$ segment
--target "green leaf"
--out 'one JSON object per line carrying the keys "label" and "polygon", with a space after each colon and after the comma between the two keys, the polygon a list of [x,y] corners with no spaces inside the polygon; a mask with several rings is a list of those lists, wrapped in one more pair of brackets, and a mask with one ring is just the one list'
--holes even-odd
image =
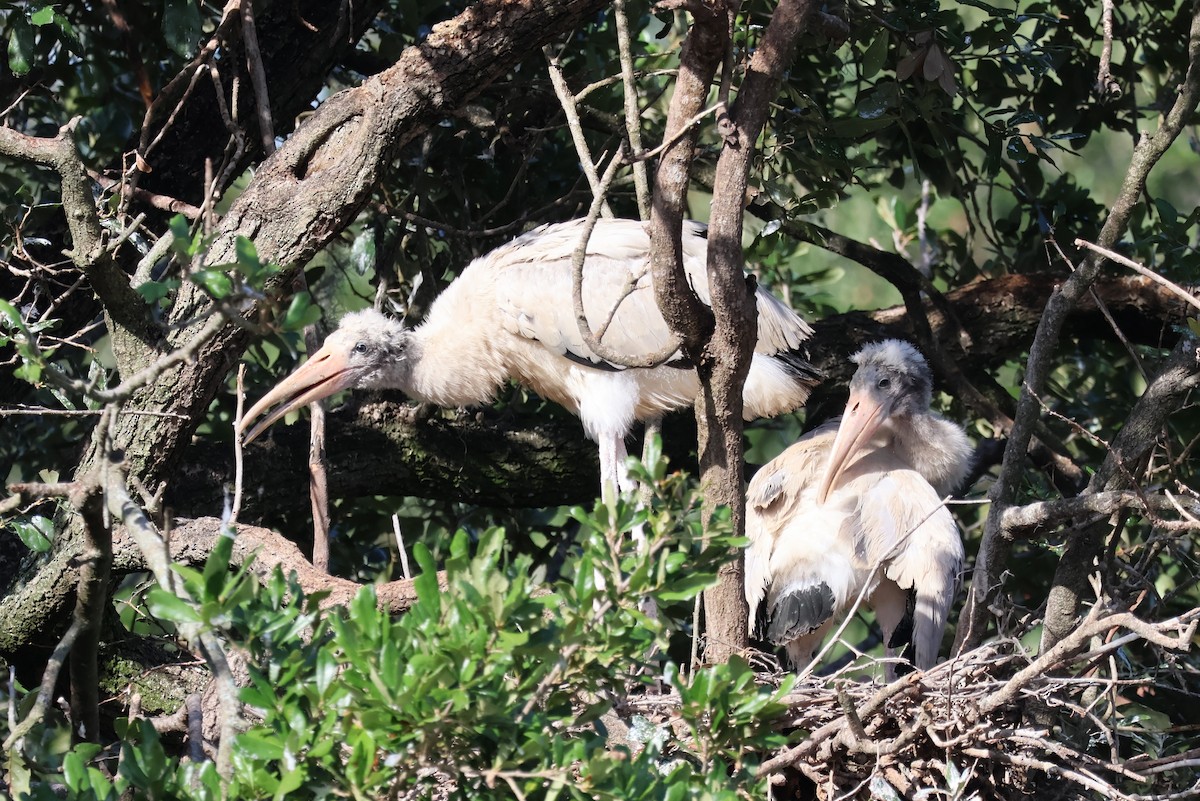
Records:
{"label": "green leaf", "polygon": [[277,738],[260,730],[252,730],[237,736],[236,747],[243,752],[259,760],[276,760],[282,758],[284,752],[284,748]]}
{"label": "green leaf", "polygon": [[8,56],[9,68],[14,74],[19,76],[27,74],[31,70],[35,44],[34,31],[28,19],[18,10],[13,12],[11,17],[12,23],[8,45]]}
{"label": "green leaf", "polygon": [[149,305],[154,305],[165,298],[176,287],[171,284],[157,281],[147,281],[136,287],[136,291],[144,298]]}
{"label": "green leaf", "polygon": [[281,801],[286,798],[289,794],[300,788],[304,782],[305,772],[302,767],[297,767],[284,774],[276,791],[274,797],[277,801]]}
{"label": "green leaf", "polygon": [[32,772],[22,756],[22,748],[15,747],[7,750],[4,764],[7,771],[7,780],[8,788],[13,794],[13,798],[24,798],[29,794],[31,787]]}
{"label": "green leaf", "polygon": [[428,601],[437,597],[439,593],[437,581],[437,567],[432,555],[424,543],[416,542],[413,547],[413,555],[421,571],[414,579],[413,585],[419,599],[423,601]]}
{"label": "green leaf", "polygon": [[889,41],[889,32],[883,28],[875,37],[864,52],[862,66],[862,77],[869,80],[880,71],[887,57]]}
{"label": "green leaf", "polygon": [[196,610],[188,603],[159,587],[154,587],[147,595],[146,601],[148,610],[155,618],[178,623],[198,623],[202,620]]}
{"label": "green leaf", "polygon": [[258,257],[256,247],[252,240],[244,236],[238,236],[235,243],[236,265],[250,276],[256,274],[261,270],[262,265]]}
{"label": "green leaf", "polygon": [[198,6],[193,0],[165,0],[162,24],[164,37],[169,47],[182,58],[190,55],[201,34],[202,20]]}
{"label": "green leaf", "polygon": [[27,362],[13,371],[14,376],[35,386],[40,386],[43,369],[41,365],[31,362]]}
{"label": "green leaf", "polygon": [[191,280],[202,287],[217,300],[227,297],[233,290],[232,281],[226,273],[217,269],[200,269],[190,275]]}
{"label": "green leaf", "polygon": [[171,218],[168,224],[172,235],[172,250],[180,255],[188,257],[195,255],[198,250],[198,243],[201,238],[199,234],[193,239],[189,220],[180,213]]}
{"label": "green leaf", "polygon": [[234,537],[223,528],[206,561],[203,573],[204,590],[210,598],[215,598],[219,595],[228,575],[234,542]]}
{"label": "green leaf", "polygon": [[300,292],[294,295],[282,322],[282,328],[286,331],[298,331],[320,320],[322,315],[321,309],[313,304],[311,295],[307,292]]}
{"label": "green leaf", "polygon": [[54,533],[53,523],[45,516],[35,515],[25,520],[14,520],[11,525],[23,543],[31,550],[37,553],[46,553],[50,548]]}
{"label": "green leaf", "polygon": [[7,318],[7,326],[23,333],[28,333],[24,322],[20,313],[15,306],[7,301],[0,299],[0,314]]}
{"label": "green leaf", "polygon": [[52,23],[54,19],[54,8],[50,6],[46,6],[36,10],[30,15],[29,20],[34,26],[42,26]]}

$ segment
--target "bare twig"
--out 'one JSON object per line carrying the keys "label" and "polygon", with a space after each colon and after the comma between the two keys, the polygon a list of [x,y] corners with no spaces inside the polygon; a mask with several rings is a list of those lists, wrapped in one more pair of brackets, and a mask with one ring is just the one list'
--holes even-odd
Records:
{"label": "bare twig", "polygon": [[[630,43],[629,25],[625,7],[625,0],[615,0],[614,5],[614,17],[616,25],[624,93],[625,121],[630,153],[639,153],[642,149],[638,95]],[[639,215],[642,220],[648,220],[650,215],[651,195],[646,164],[644,160],[633,160],[633,171]]]}
{"label": "bare twig", "polygon": [[629,354],[620,352],[608,347],[593,332],[585,310],[583,295],[583,273],[588,243],[596,222],[605,192],[622,161],[619,153],[613,156],[599,185],[600,194],[596,195],[581,228],[580,240],[572,254],[573,288],[573,305],[580,334],[586,346],[601,359],[621,366],[650,368],[664,363],[677,353],[680,343],[673,337],[663,347],[649,354]]}
{"label": "bare twig", "polygon": [[1114,30],[1113,25],[1114,8],[1115,4],[1113,0],[1102,0],[1102,18],[1103,43],[1100,56],[1096,86],[1096,93],[1102,101],[1109,101],[1119,99],[1123,94],[1120,84],[1116,81],[1111,72],[1111,65]]}
{"label": "bare twig", "polygon": [[[240,514],[243,494],[244,472],[244,445],[241,437],[234,435],[234,485],[230,516],[230,524],[235,526]],[[244,413],[245,395],[244,388],[245,364],[241,363],[238,367],[236,382],[236,397],[235,416],[233,422],[233,428],[235,433],[240,426]]]}
{"label": "bare twig", "polygon": [[1166,288],[1183,300],[1200,311],[1200,301],[1194,294],[1156,272],[1147,268],[1136,262],[1110,249],[1094,244],[1082,239],[1075,239],[1074,244],[1078,247],[1085,248],[1114,262],[1133,270]]}
{"label": "bare twig", "polygon": [[258,42],[254,17],[253,2],[247,0],[241,3],[242,36],[246,49],[247,62],[255,97],[255,103],[258,119],[261,139],[264,153],[269,156],[276,151],[272,116],[266,78]]}
{"label": "bare twig", "polygon": [[[604,182],[603,187],[584,135],[575,99],[562,73],[561,63],[548,44],[543,50],[547,63],[552,85],[563,109],[581,166],[591,188],[594,197],[600,200],[600,214],[608,219],[614,216],[605,199],[607,184],[611,182],[611,178]],[[615,157],[612,164],[618,164],[620,160]]]}
{"label": "bare twig", "polygon": [[81,619],[75,617],[55,648],[46,664],[36,701],[24,719],[12,728],[2,747],[7,753],[28,734],[45,715],[51,705],[59,674],[73,646],[83,627]]}
{"label": "bare twig", "polygon": [[[175,580],[167,545],[159,531],[128,495],[120,465],[108,465],[104,479],[105,492],[110,514],[124,524],[125,529],[132,537],[145,557],[147,565],[161,588],[188,602],[192,600],[184,587]],[[211,631],[206,631],[201,624],[187,621],[179,621],[176,625],[180,635],[203,655],[213,673],[219,700],[221,734],[217,760],[217,771],[223,777],[227,778],[231,775],[233,741],[242,724],[239,690],[221,643]],[[223,532],[220,536],[232,536],[232,529]]]}

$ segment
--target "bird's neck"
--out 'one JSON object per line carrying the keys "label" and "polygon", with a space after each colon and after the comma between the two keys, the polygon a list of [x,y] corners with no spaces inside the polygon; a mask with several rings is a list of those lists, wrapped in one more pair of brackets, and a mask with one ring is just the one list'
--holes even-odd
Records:
{"label": "bird's neck", "polygon": [[973,449],[962,428],[932,412],[911,415],[907,425],[896,426],[893,430],[893,447],[898,456],[926,479],[941,496],[962,489],[961,485],[969,470]]}
{"label": "bird's neck", "polygon": [[491,347],[472,333],[470,325],[447,326],[427,323],[414,329],[406,357],[394,366],[391,386],[401,389],[412,399],[450,408],[470,406],[491,401],[506,378]]}

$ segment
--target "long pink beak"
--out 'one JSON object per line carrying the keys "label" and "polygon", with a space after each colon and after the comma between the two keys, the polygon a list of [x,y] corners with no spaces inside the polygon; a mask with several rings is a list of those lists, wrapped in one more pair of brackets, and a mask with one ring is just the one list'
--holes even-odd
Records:
{"label": "long pink beak", "polygon": [[858,390],[851,393],[833,444],[820,487],[818,501],[823,504],[837,480],[859,449],[872,438],[887,417],[887,408],[869,392]]}
{"label": "long pink beak", "polygon": [[[282,381],[247,412],[237,427],[237,434],[244,435],[243,444],[249,444],[275,422],[290,411],[329,396],[354,384],[355,376],[350,369],[346,354],[323,346],[303,365]],[[254,420],[276,404],[281,404],[246,434],[245,430]]]}

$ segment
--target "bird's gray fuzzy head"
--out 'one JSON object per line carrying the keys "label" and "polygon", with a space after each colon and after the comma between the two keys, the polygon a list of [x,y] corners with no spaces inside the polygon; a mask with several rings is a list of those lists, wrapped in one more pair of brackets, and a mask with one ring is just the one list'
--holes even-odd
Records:
{"label": "bird's gray fuzzy head", "polygon": [[929,409],[932,393],[932,374],[924,358],[918,350],[908,342],[892,339],[866,345],[852,357],[858,368],[851,382],[851,390],[868,391],[877,396],[886,397],[889,401],[892,416],[923,412]]}
{"label": "bird's gray fuzzy head", "polygon": [[337,330],[326,339],[325,347],[336,349],[344,353],[349,366],[355,375],[354,386],[361,388],[388,388],[405,389],[411,363],[408,357],[412,343],[412,332],[402,323],[392,319],[373,309],[365,309],[344,315]]}

